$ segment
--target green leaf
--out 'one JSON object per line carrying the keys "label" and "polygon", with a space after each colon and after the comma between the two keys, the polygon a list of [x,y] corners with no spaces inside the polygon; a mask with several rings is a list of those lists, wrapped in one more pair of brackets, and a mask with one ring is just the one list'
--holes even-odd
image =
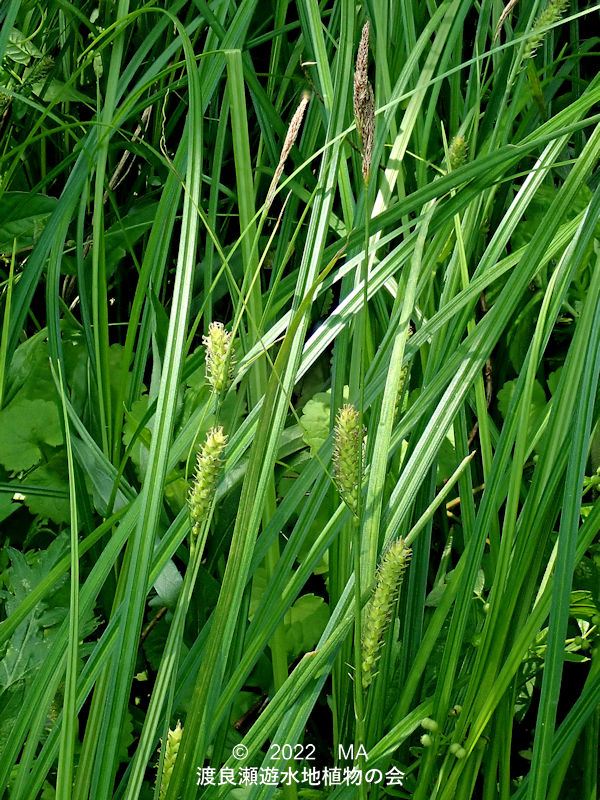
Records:
{"label": "green leaf", "polygon": [[300,653],[309,651],[314,648],[329,619],[329,609],[322,598],[313,594],[301,595],[286,613],[284,619],[284,625],[288,654],[292,659],[297,657]]}
{"label": "green leaf", "polygon": [[190,482],[183,477],[174,472],[167,477],[167,482],[165,486],[164,493],[165,499],[172,511],[177,515],[186,504],[190,488]]}
{"label": "green leaf", "polygon": [[[106,264],[107,277],[113,276],[120,262],[137,241],[150,229],[155,216],[157,206],[156,202],[141,206],[135,205],[127,214],[105,232]],[[91,267],[91,256],[88,256],[86,266]],[[73,99],[65,97],[61,99]]]}
{"label": "green leaf", "polygon": [[[58,454],[47,463],[41,465],[30,473],[23,482],[21,491],[25,497],[25,504],[33,514],[37,514],[58,524],[68,523],[70,519],[70,504],[68,494],[68,476],[66,459],[63,454]],[[28,483],[53,489],[67,490],[67,496],[63,498],[54,495],[28,494],[26,487]]]}
{"label": "green leaf", "polygon": [[21,250],[33,246],[41,234],[46,223],[56,206],[57,199],[46,195],[14,191],[5,193],[0,199],[0,254],[8,254],[12,252],[14,240],[17,239],[17,249]]}
{"label": "green leaf", "polygon": [[453,473],[461,460],[456,456],[454,437],[454,432],[451,428],[443,441],[438,453],[438,464],[437,481],[438,485],[449,478]]}
{"label": "green leaf", "polygon": [[425,606],[437,607],[440,603],[447,587],[447,580],[452,574],[453,570],[448,572],[444,579],[437,583],[428,594],[425,600]]}
{"label": "green leaf", "polygon": [[124,718],[120,733],[119,743],[117,757],[120,762],[126,762],[129,760],[128,749],[134,740],[133,731],[133,718],[129,711],[127,711]]}
{"label": "green leaf", "polygon": [[2,714],[0,714],[0,752],[4,751],[6,745],[22,710],[22,705],[25,693],[25,681],[21,680],[12,684],[3,690],[0,686],[0,704],[2,708]]}
{"label": "green leaf", "polygon": [[[535,379],[533,386],[530,406],[529,411],[528,434],[530,438],[540,423],[546,409],[546,398],[544,390],[539,382]],[[512,380],[504,383],[497,395],[498,399],[498,408],[503,417],[506,418],[512,397],[517,384],[517,380]]]}
{"label": "green leaf", "polygon": [[563,368],[562,366],[557,369],[548,375],[547,380],[548,389],[553,396],[557,389],[560,378]]}
{"label": "green leaf", "polygon": [[[43,601],[36,605],[34,610],[18,627],[8,642],[3,657],[0,661],[0,689],[6,689],[16,684],[41,667],[48,649],[52,642],[52,636],[47,629],[57,626],[68,612],[68,597],[62,594],[64,579],[56,583],[51,594]],[[8,571],[9,587],[0,591],[0,598],[4,599],[7,617],[16,609],[29,593],[33,589],[39,584],[66,551],[66,536],[60,536],[42,553],[31,552],[26,555],[10,547],[11,567]]]}
{"label": "green leaf", "polygon": [[116,417],[122,416],[123,412],[123,408],[118,408],[117,404],[122,394],[123,388],[120,384],[124,374],[128,376],[124,389],[125,393],[128,391],[129,373],[123,370],[123,363],[125,356],[124,348],[118,344],[114,344],[109,347],[108,353],[108,357],[110,381],[110,395],[113,411]]}
{"label": "green leaf", "polygon": [[[151,669],[155,671],[158,671],[165,647],[165,643],[168,633],[168,624],[164,618],[156,623],[149,631],[142,644],[144,655]],[[149,605],[153,605],[152,600]]]}
{"label": "green leaf", "polygon": [[[183,579],[179,571],[172,560],[168,560],[153,585],[158,597],[157,598],[161,606],[174,610],[183,583]],[[151,604],[155,604],[154,600]]]}
{"label": "green leaf", "polygon": [[[311,526],[306,536],[304,537],[297,556],[297,560],[301,562],[307,557],[311,548],[320,535],[330,519],[330,513],[326,507],[321,506],[318,511],[315,519]],[[326,551],[318,565],[313,570],[313,574],[318,575],[322,574],[326,575],[329,570],[329,551]]]}
{"label": "green leaf", "polygon": [[42,53],[19,29],[13,28],[9,34],[7,47],[4,56],[21,65],[27,65],[31,58],[42,58]]}
{"label": "green leaf", "polygon": [[266,569],[262,567],[257,568],[253,574],[252,587],[248,612],[248,619],[252,621],[268,583]]}
{"label": "green leaf", "polygon": [[300,425],[302,429],[304,442],[310,447],[311,455],[315,456],[321,446],[326,440],[329,434],[330,428],[330,411],[329,409],[331,389],[324,393],[318,393],[305,404],[300,421]]}
{"label": "green leaf", "polygon": [[510,360],[516,372],[520,370],[536,327],[539,314],[539,305],[541,301],[541,297],[535,295],[517,315],[515,320],[507,334],[509,342],[509,354]]}
{"label": "green leaf", "polygon": [[569,615],[579,620],[590,620],[598,613],[598,609],[591,591],[583,590],[575,590],[571,592],[569,611]]}
{"label": "green leaf", "polygon": [[478,571],[475,585],[473,590],[475,595],[481,597],[483,590],[485,586],[485,575],[484,570],[480,568]]}
{"label": "green leaf", "polygon": [[[516,228],[512,238],[514,247],[518,248],[529,243],[539,226],[544,224],[544,220],[550,206],[558,194],[558,189],[548,184],[543,184],[537,191],[533,200],[530,204],[523,220]],[[572,219],[587,207],[591,199],[592,193],[588,186],[583,183],[578,189],[566,214],[566,219]],[[578,264],[578,274],[582,273],[588,265],[594,254],[593,240],[587,246],[583,257]],[[595,236],[600,236],[600,223],[596,225]]]}
{"label": "green leaf", "polygon": [[[143,394],[139,399],[134,402],[130,411],[126,412],[122,436],[125,447],[129,447],[148,408],[149,399],[147,394]],[[146,469],[151,439],[151,432],[150,428],[146,426],[138,433],[137,438],[132,447],[130,454],[131,459],[136,468],[139,477],[142,479]]]}
{"label": "green leaf", "polygon": [[6,519],[19,508],[19,504],[14,502],[11,493],[0,492],[0,522],[2,522]]}
{"label": "green leaf", "polygon": [[54,383],[49,365],[49,353],[45,331],[41,331],[26,341],[17,348],[12,360],[7,389],[6,400],[6,406],[21,392],[29,399],[39,399],[54,400],[56,395]]}
{"label": "green leaf", "polygon": [[34,400],[18,399],[0,412],[0,461],[8,470],[16,472],[30,468],[39,462],[42,457],[45,447],[56,447],[62,444],[63,440],[56,404],[50,401],[38,399]]}
{"label": "green leaf", "polygon": [[[307,594],[299,597],[287,611],[284,617],[283,624],[288,655],[292,659],[301,653],[311,650],[315,645],[324,629],[330,616],[327,605],[322,598],[313,594]],[[260,567],[254,573],[248,618],[252,620],[268,584],[267,573],[265,567]]]}
{"label": "green leaf", "polygon": [[[300,422],[304,442],[310,447],[311,455],[315,456],[321,446],[328,437],[330,432],[330,408],[331,388],[324,392],[318,392],[310,399],[306,403],[302,411]],[[344,399],[346,400],[348,396],[348,386],[344,387]]]}
{"label": "green leaf", "polygon": [[36,82],[32,84],[32,89],[34,93],[40,97],[47,103],[54,103],[59,101],[66,102],[76,102],[89,104],[89,98],[84,94],[76,90],[73,86],[58,79],[53,78],[49,81],[45,80]]}

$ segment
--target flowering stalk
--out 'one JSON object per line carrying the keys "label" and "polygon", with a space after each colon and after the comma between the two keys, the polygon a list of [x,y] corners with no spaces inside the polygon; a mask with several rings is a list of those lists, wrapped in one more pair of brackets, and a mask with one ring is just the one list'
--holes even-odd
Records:
{"label": "flowering stalk", "polygon": [[219,322],[211,322],[208,331],[208,335],[203,337],[203,343],[206,347],[206,377],[214,393],[218,395],[230,386],[233,376],[233,357],[234,351],[232,345],[233,335],[225,330],[223,324]]}
{"label": "flowering stalk", "polygon": [[350,404],[345,404],[338,412],[335,429],[334,462],[334,477],[339,493],[354,515],[358,517],[358,497],[362,481],[361,466],[365,429],[360,427],[359,418],[359,412]]}
{"label": "flowering stalk", "polygon": [[192,525],[192,542],[194,543],[200,533],[209,513],[221,466],[221,461],[220,457],[226,444],[227,436],[223,434],[222,427],[209,429],[206,439],[197,457],[197,466],[188,499],[188,503]]}
{"label": "flowering stalk", "polygon": [[363,150],[362,169],[363,179],[366,186],[369,181],[373,147],[374,129],[374,95],[372,86],[368,79],[369,21],[364,24],[358,49],[354,77],[354,84],[353,103],[356,126],[359,134]]}
{"label": "flowering stalk", "polygon": [[[396,398],[394,412],[394,420],[397,420],[400,409],[400,406],[403,396],[410,365],[407,363],[402,367]],[[412,325],[409,324],[406,335],[406,343],[413,334],[413,330]]]}
{"label": "flowering stalk", "polygon": [[468,151],[468,144],[463,136],[458,135],[453,137],[453,138],[448,149],[448,160],[451,172],[455,170],[466,162]]}
{"label": "flowering stalk", "polygon": [[399,539],[391,545],[382,560],[378,570],[376,587],[367,606],[363,628],[362,651],[362,682],[365,689],[370,685],[375,675],[375,667],[378,660],[385,635],[402,580],[403,574],[411,554],[410,549],[405,548],[403,540]]}
{"label": "flowering stalk", "polygon": [[180,721],[178,721],[175,730],[168,730],[168,733],[159,793],[159,800],[163,800],[166,796],[168,787],[177,756],[183,731]]}
{"label": "flowering stalk", "polygon": [[298,107],[291,120],[281,152],[279,162],[270,185],[265,203],[265,212],[270,206],[274,198],[278,183],[282,175],[285,163],[296,140],[300,129],[309,100],[309,94],[305,92]]}
{"label": "flowering stalk", "polygon": [[531,32],[531,36],[526,43],[521,62],[522,67],[527,60],[534,57],[538,48],[549,31],[544,29],[556,23],[563,15],[569,6],[569,0],[549,0],[548,4],[545,9],[541,12],[534,24]]}
{"label": "flowering stalk", "polygon": [[[360,498],[363,470],[365,429],[361,421],[361,415],[352,404],[346,404],[338,411],[334,435],[335,440],[334,451],[334,477],[339,493],[352,512],[352,542],[355,578],[355,619],[354,656],[355,668],[354,697],[356,724],[356,735],[355,744],[358,748],[365,743],[365,723],[361,666],[361,600],[360,577]],[[362,800],[367,796],[362,786],[359,796]],[[361,756],[359,760],[360,768],[364,766]]]}

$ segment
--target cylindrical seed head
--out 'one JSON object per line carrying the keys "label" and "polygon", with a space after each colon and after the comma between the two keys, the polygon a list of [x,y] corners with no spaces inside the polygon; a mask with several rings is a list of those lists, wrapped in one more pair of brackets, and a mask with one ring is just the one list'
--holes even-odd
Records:
{"label": "cylindrical seed head", "polygon": [[169,729],[168,734],[160,786],[159,795],[159,800],[163,800],[166,796],[169,783],[173,771],[179,748],[183,730],[179,720],[174,730]]}
{"label": "cylindrical seed head", "polygon": [[232,334],[227,332],[221,322],[210,322],[207,336],[203,336],[203,343],[206,347],[206,377],[212,388],[214,393],[219,394],[224,388],[228,388],[233,377],[233,359]]}
{"label": "cylindrical seed head", "polygon": [[379,657],[385,634],[390,622],[390,618],[402,580],[404,571],[408,563],[411,553],[410,548],[405,548],[403,540],[399,539],[391,545],[382,560],[378,569],[377,584],[367,606],[363,627],[362,642],[362,682],[365,689],[371,684],[375,674],[375,666]]}
{"label": "cylindrical seed head", "polygon": [[527,60],[534,57],[539,47],[549,31],[544,29],[552,25],[562,17],[569,5],[569,0],[549,0],[548,4],[538,17],[533,26],[530,37],[526,43],[521,61],[521,68],[526,64]]}
{"label": "cylindrical seed head", "polygon": [[192,536],[198,535],[202,526],[208,515],[221,468],[221,456],[227,440],[227,436],[223,434],[222,427],[210,429],[207,433],[206,439],[197,457],[197,466],[188,499],[188,503],[192,525]]}
{"label": "cylindrical seed head", "polygon": [[465,163],[467,158],[468,146],[465,137],[457,135],[451,141],[448,151],[448,158],[450,169],[453,171]]}
{"label": "cylindrical seed head", "polygon": [[359,420],[359,412],[350,404],[345,404],[338,412],[335,429],[334,462],[334,477],[339,493],[354,515],[358,515],[358,497],[362,482],[361,465],[363,449],[364,426],[361,431]]}

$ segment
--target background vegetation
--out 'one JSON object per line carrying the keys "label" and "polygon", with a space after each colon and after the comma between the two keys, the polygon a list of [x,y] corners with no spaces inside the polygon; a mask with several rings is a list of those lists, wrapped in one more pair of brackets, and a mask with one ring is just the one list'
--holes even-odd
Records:
{"label": "background vegetation", "polygon": [[[0,795],[12,798],[319,798],[597,798],[600,721],[600,506],[597,502],[600,338],[599,38],[590,35],[599,7],[574,0],[367,2],[300,0],[170,0],[166,3],[5,0],[0,9],[0,268],[2,317],[0,347]],[[402,784],[196,786],[198,767],[344,768],[339,746],[364,745],[355,767],[404,772]],[[221,335],[222,385],[205,377],[206,336],[213,321],[225,324]],[[275,761],[273,745],[313,743],[316,760]],[[334,431],[338,410],[348,402],[356,409],[348,441]],[[365,21],[371,28],[355,86],[356,55]],[[285,134],[298,106],[295,145]],[[231,754],[239,742],[249,749],[245,760]],[[196,455],[204,444],[200,475],[195,475]]]}

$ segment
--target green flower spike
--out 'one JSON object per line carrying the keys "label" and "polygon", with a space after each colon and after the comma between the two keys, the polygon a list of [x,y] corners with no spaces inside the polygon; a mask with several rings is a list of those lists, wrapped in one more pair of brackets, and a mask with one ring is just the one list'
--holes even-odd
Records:
{"label": "green flower spike", "polygon": [[464,137],[457,135],[451,141],[448,150],[448,158],[450,169],[453,171],[465,163],[467,159],[468,149],[468,145]]}
{"label": "green flower spike", "polygon": [[164,800],[176,760],[179,748],[183,730],[179,720],[174,730],[169,729],[168,734],[164,762],[159,794],[159,800]]}
{"label": "green flower spike", "polygon": [[227,389],[231,383],[233,376],[233,359],[232,334],[226,331],[222,323],[218,322],[211,322],[208,331],[208,335],[203,337],[203,343],[206,347],[206,376],[215,394],[220,394],[223,389]]}
{"label": "green flower spike", "polygon": [[[394,420],[397,420],[400,409],[400,404],[403,397],[404,390],[409,369],[409,364],[407,363],[402,368],[395,404],[394,415]],[[414,332],[412,325],[409,325],[407,335],[406,341],[408,341]]]}
{"label": "green flower spike", "polygon": [[562,17],[569,6],[569,0],[549,0],[547,6],[540,14],[534,24],[529,38],[525,46],[521,63],[522,68],[527,60],[534,57],[538,48],[542,43],[549,31],[545,29],[557,22]]}
{"label": "green flower spike", "polygon": [[334,464],[334,477],[339,493],[356,517],[358,513],[358,495],[362,481],[361,469],[361,455],[365,430],[360,431],[359,422],[359,412],[350,404],[345,404],[338,412],[335,429]]}
{"label": "green flower spike", "polygon": [[219,475],[221,464],[220,457],[226,444],[227,436],[223,434],[222,427],[209,429],[205,442],[197,457],[197,466],[192,486],[189,495],[188,502],[192,524],[192,534],[194,538],[199,534],[203,524],[208,515]]}
{"label": "green flower spike", "polygon": [[391,545],[382,560],[378,569],[377,584],[367,606],[363,627],[362,644],[362,676],[363,688],[368,688],[375,675],[375,667],[378,660],[386,631],[390,623],[390,619],[402,580],[403,574],[411,554],[410,548],[405,548],[403,540],[399,539]]}

